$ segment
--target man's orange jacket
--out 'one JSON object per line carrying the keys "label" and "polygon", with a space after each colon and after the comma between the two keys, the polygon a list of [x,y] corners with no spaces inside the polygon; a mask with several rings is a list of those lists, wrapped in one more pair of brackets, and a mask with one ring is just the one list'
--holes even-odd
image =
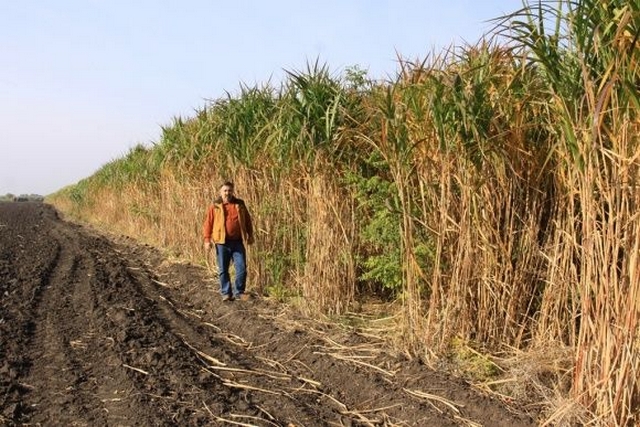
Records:
{"label": "man's orange jacket", "polygon": [[[203,236],[205,242],[211,242],[219,244],[224,244],[226,239],[226,220],[223,206],[223,202],[221,198],[217,198],[208,208],[205,220],[203,226]],[[230,207],[237,211],[242,240],[248,244],[253,244],[253,227],[251,217],[243,200],[234,197],[229,203]]]}

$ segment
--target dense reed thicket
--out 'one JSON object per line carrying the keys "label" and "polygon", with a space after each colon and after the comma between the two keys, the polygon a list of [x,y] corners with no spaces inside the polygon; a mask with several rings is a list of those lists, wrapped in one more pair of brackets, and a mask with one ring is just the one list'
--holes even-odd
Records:
{"label": "dense reed thicket", "polygon": [[[595,425],[631,425],[640,422],[640,182],[640,76],[639,57],[640,5],[633,0],[584,0],[573,2],[536,2],[498,22],[493,37],[474,46],[456,47],[418,63],[401,61],[395,81],[374,81],[356,66],[334,76],[326,66],[311,63],[305,71],[291,71],[280,87],[241,87],[237,94],[227,94],[189,118],[178,118],[163,129],[161,140],[150,148],[138,146],[83,181],[50,197],[60,209],[166,248],[197,263],[204,260],[199,233],[205,208],[223,179],[232,179],[252,210],[258,230],[257,242],[249,254],[252,286],[261,293],[301,304],[309,313],[343,314],[369,295],[400,302],[398,332],[403,348],[430,361],[444,356],[460,345],[491,357],[505,371],[503,379],[486,384],[498,393],[516,393],[518,380],[538,384],[536,394],[547,402],[546,423],[590,422]],[[535,359],[539,361],[524,377],[518,366],[498,361]]]}

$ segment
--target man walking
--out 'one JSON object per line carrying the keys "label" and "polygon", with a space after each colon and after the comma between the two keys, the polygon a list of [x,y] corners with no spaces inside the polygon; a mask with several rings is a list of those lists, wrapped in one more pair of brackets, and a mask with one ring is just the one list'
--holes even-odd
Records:
{"label": "man walking", "polygon": [[[220,194],[207,209],[206,216],[203,226],[203,232],[205,249],[209,250],[215,245],[220,282],[220,289],[223,301],[230,301],[234,299],[248,300],[249,296],[245,292],[247,274],[246,255],[244,243],[253,244],[253,227],[251,217],[244,201],[235,197],[234,192],[234,183],[227,181],[220,188]],[[232,288],[230,279],[229,268],[231,260],[233,260],[235,272],[235,280]]]}

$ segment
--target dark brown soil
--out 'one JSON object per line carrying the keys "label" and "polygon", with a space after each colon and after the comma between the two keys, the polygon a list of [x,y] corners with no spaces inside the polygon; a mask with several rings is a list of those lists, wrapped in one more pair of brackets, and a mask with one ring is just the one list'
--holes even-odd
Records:
{"label": "dark brown soil", "polygon": [[53,207],[36,202],[0,203],[0,425],[148,426],[233,425],[278,426],[434,426],[474,425],[495,426],[532,426],[536,422],[458,380],[386,351],[382,342],[359,332],[295,317],[283,307],[259,297],[247,302],[221,302],[215,281],[202,267],[170,262],[153,249],[125,238],[109,237],[87,227],[61,220]]}

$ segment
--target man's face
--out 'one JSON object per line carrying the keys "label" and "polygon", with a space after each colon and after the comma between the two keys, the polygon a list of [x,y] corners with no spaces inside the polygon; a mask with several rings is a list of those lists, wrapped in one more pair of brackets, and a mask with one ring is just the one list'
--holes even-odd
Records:
{"label": "man's face", "polygon": [[224,202],[229,202],[233,196],[234,192],[234,191],[233,187],[225,185],[226,186],[222,186],[220,190],[220,194]]}

